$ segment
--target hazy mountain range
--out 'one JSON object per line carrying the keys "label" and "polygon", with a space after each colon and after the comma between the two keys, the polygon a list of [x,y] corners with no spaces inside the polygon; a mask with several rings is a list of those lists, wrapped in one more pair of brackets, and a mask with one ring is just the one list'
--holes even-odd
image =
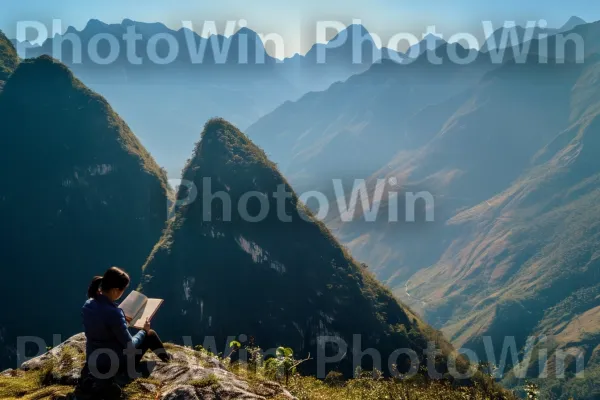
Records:
{"label": "hazy mountain range", "polygon": [[[366,71],[373,65],[395,54],[395,59],[405,57],[391,49],[381,49],[380,54],[373,54],[373,41],[368,31],[361,25],[352,25],[325,44],[315,44],[307,54],[294,56],[279,62],[267,53],[259,36],[249,28],[242,28],[229,37],[215,35],[205,38],[185,28],[175,31],[160,23],[145,23],[125,19],[119,24],[108,24],[91,19],[81,32],[70,26],[65,33],[48,40],[42,46],[27,50],[28,58],[45,54],[55,57],[54,42],[62,42],[60,58],[87,85],[107,98],[138,134],[145,145],[173,179],[179,177],[188,155],[188,149],[194,145],[198,137],[197,127],[209,118],[216,116],[224,117],[244,129],[288,100],[296,100],[306,93],[325,90],[332,84]],[[108,65],[99,65],[91,60],[88,51],[90,40],[98,34],[109,34],[117,38],[120,51],[116,60]],[[148,41],[155,35],[168,35],[176,40],[179,51],[173,61],[166,65],[158,65],[148,57]],[[139,66],[129,61],[131,55],[125,49],[129,46],[122,37],[132,28],[142,36],[130,50],[142,60]],[[163,40],[157,43],[157,57],[167,57],[169,48]],[[109,55],[108,43],[101,41],[98,45],[98,55],[103,58]],[[563,28],[543,30],[547,33],[563,31],[566,27],[583,22],[574,17]],[[74,57],[72,41],[82,44],[81,61]],[[426,51],[426,43],[436,47],[444,43],[441,39],[434,45],[429,37],[420,46],[419,55]],[[219,49],[228,49],[222,63],[214,63],[221,58],[213,44]],[[361,63],[353,62],[353,52],[357,53],[360,47],[362,54]],[[326,55],[324,63],[317,62],[319,52]],[[190,54],[202,53],[201,63],[191,62],[199,58]],[[523,37],[525,28],[517,27],[519,37]],[[346,42],[339,48],[336,43],[340,38]],[[178,115],[177,119],[167,118],[174,113]]]}
{"label": "hazy mountain range", "polygon": [[[476,62],[462,67],[450,63],[434,66],[426,62],[426,53],[412,65],[379,65],[323,92],[312,93],[295,102],[286,103],[248,129],[248,134],[277,162],[293,184],[305,190],[331,188],[331,178],[346,180],[349,197],[353,179],[366,179],[373,200],[378,178],[397,183],[386,187],[386,191],[431,193],[435,200],[435,222],[424,222],[425,209],[418,209],[419,222],[389,222],[387,195],[379,201],[380,217],[376,222],[365,222],[361,207],[357,207],[355,222],[343,222],[339,217],[329,218],[328,225],[357,258],[366,263],[403,300],[424,314],[426,319],[448,334],[454,344],[483,352],[482,336],[490,336],[501,348],[504,337],[513,335],[523,352],[527,336],[548,335],[550,354],[560,348],[570,355],[565,363],[568,379],[543,382],[560,399],[576,394],[582,398],[593,398],[600,346],[597,287],[600,276],[596,265],[595,198],[598,168],[586,154],[597,153],[598,78],[600,23],[577,25],[572,32],[585,40],[585,63],[578,63],[575,46],[567,46],[564,55],[556,51],[556,36],[532,40],[525,59],[517,63],[518,48],[507,48],[504,63],[496,65],[483,52]],[[588,380],[572,380],[575,369],[575,349],[583,352]],[[559,365],[551,356],[547,371]],[[507,385],[524,384],[513,378],[507,378]],[[401,216],[405,203],[399,202]],[[535,377],[537,366],[529,372]]]}
{"label": "hazy mountain range", "polygon": [[[92,19],[81,32],[71,27],[65,33],[48,40],[42,46],[29,49],[26,56],[34,57],[44,54],[57,58],[53,42],[61,43],[62,54],[60,58],[84,83],[104,96],[139,134],[142,141],[173,178],[179,177],[185,161],[199,134],[198,129],[207,119],[216,116],[225,117],[243,129],[287,100],[293,100],[310,91],[323,90],[336,81],[343,81],[354,74],[366,71],[373,62],[372,47],[368,34],[362,26],[352,26],[339,34],[345,42],[340,48],[317,43],[305,56],[296,56],[281,63],[267,54],[259,36],[250,29],[242,28],[230,37],[215,35],[205,38],[185,28],[175,31],[159,23],[142,23],[125,19],[121,24],[108,24]],[[87,51],[91,39],[97,34],[110,34],[118,38],[120,51],[116,60],[108,65],[99,65],[91,59]],[[167,65],[160,65],[149,58],[147,50],[149,39],[156,35],[169,35],[175,39],[179,50],[174,60]],[[127,44],[123,36],[132,27],[142,38],[129,48],[142,59],[139,65],[130,63],[131,56],[126,50]],[[365,62],[352,64],[352,49],[362,45]],[[169,49],[163,40],[157,44],[157,57],[167,57]],[[98,53],[101,58],[109,57],[109,45],[102,41],[98,46]],[[73,40],[81,42],[82,49],[80,61],[73,53]],[[317,54],[325,48],[327,56],[326,63],[317,63]],[[363,43],[354,43],[355,35],[366,36]],[[200,59],[195,53],[204,54]],[[222,58],[219,49],[224,52]]]}

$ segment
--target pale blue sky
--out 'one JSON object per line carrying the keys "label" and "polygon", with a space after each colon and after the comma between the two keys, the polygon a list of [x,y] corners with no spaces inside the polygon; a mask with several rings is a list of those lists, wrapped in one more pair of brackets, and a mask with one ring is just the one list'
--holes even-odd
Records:
{"label": "pale blue sky", "polygon": [[143,2],[118,0],[0,0],[3,4],[0,16],[0,28],[10,37],[15,37],[17,21],[32,20],[43,22],[50,28],[52,18],[62,19],[65,28],[70,24],[79,29],[83,28],[88,20],[94,18],[111,23],[120,22],[125,18],[148,22],[160,21],[172,28],[180,29],[182,20],[192,20],[198,27],[205,20],[223,21],[245,19],[249,27],[261,33],[277,33],[285,37],[286,55],[306,51],[315,40],[315,22],[319,20],[334,20],[348,23],[354,18],[360,18],[368,30],[381,36],[385,40],[397,32],[409,32],[419,35],[424,32],[426,26],[435,24],[438,30],[447,36],[460,31],[482,36],[481,20],[491,20],[497,23],[507,20],[514,20],[520,24],[528,20],[546,19],[550,26],[560,26],[573,14],[590,21],[600,20],[600,9],[596,0],[508,0],[498,1],[466,0],[364,0],[360,1],[342,0],[222,0],[214,1],[184,0],[147,0]]}

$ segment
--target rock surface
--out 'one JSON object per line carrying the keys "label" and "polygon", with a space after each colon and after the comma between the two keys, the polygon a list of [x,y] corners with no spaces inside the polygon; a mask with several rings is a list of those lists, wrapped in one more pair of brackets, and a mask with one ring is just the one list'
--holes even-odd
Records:
{"label": "rock surface", "polygon": [[[150,374],[142,379],[131,382],[124,389],[125,394],[132,390],[161,400],[240,399],[295,399],[290,393],[277,383],[268,381],[254,382],[250,383],[239,376],[229,371],[220,360],[206,353],[175,345],[168,345],[168,350],[174,359],[167,363],[160,362],[152,353],[146,355],[143,361],[147,364]],[[76,385],[80,377],[85,357],[85,334],[77,334],[43,355],[23,363],[21,370],[32,371],[52,367],[51,378],[49,384],[68,385]]]}

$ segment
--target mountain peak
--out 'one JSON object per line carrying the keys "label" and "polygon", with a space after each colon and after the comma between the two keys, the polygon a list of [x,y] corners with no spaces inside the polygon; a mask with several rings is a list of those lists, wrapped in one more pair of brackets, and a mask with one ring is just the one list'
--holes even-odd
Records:
{"label": "mountain peak", "polygon": [[266,166],[274,168],[274,164],[269,162],[264,152],[257,146],[243,133],[239,129],[229,122],[221,118],[213,118],[205,124],[201,137],[201,141],[197,144],[192,157],[184,170],[184,176],[199,165],[202,160],[209,160],[211,163],[235,165],[243,164],[248,165],[260,163]]}
{"label": "mountain peak", "polygon": [[165,32],[171,30],[167,26],[160,22],[145,22],[135,21],[127,18],[122,21],[120,25],[126,28],[130,26],[133,26],[140,32],[144,35],[151,35]]}
{"label": "mountain peak", "polygon": [[19,87],[21,91],[25,86],[34,85],[44,90],[40,90],[40,96],[44,93],[52,93],[52,91],[46,92],[46,90],[53,90],[50,88],[60,87],[66,84],[70,86],[74,85],[76,81],[71,71],[61,62],[47,55],[42,55],[40,57],[23,61],[14,72],[9,83],[7,85],[5,90],[7,91],[12,87]]}
{"label": "mountain peak", "polygon": [[[283,342],[305,354],[316,351],[316,338],[326,332],[334,333],[349,342],[353,334],[366,325],[374,333],[364,337],[365,346],[375,346],[386,356],[396,348],[409,347],[420,353],[419,345],[408,341],[398,328],[402,325],[415,336],[427,342],[423,324],[408,309],[404,309],[389,292],[364,271],[340,245],[323,224],[310,216],[284,178],[258,147],[233,125],[222,119],[212,119],[206,124],[193,158],[184,171],[184,180],[194,183],[196,188],[226,196],[222,203],[196,200],[177,210],[163,237],[143,268],[145,276],[142,286],[149,295],[164,298],[166,310],[157,316],[156,323],[168,338],[179,334],[171,327],[188,326],[193,337],[215,336],[218,342],[233,333],[242,332],[257,339],[257,344],[269,348]],[[287,195],[283,204],[287,217],[280,217],[281,206],[274,195],[283,186]],[[226,302],[222,300],[224,286],[231,293],[254,293],[250,296],[229,296]],[[189,190],[181,186],[178,198],[187,197]],[[351,374],[354,370],[346,359],[344,372]],[[251,193],[262,201],[247,200]],[[227,205],[236,205],[235,211]]]}
{"label": "mountain peak", "polygon": [[[43,55],[37,58],[25,60],[19,64],[4,87],[3,97],[10,103],[20,104],[26,96],[34,96],[38,104],[45,104],[49,107],[58,107],[57,104],[62,104],[62,108],[58,108],[52,114],[54,118],[60,118],[59,114],[65,114],[64,118],[71,118],[71,113],[75,113],[80,120],[86,123],[80,122],[81,126],[92,125],[94,118],[98,129],[108,121],[112,133],[119,138],[120,146],[126,150],[132,160],[136,157],[138,165],[145,171],[159,178],[166,188],[166,178],[160,168],[124,122],[103,97],[88,88],[62,63],[47,55]],[[107,139],[99,134],[98,138]],[[80,135],[78,130],[74,135]]]}
{"label": "mountain peak", "polygon": [[253,30],[247,27],[243,27],[238,30],[233,36],[234,37],[239,37],[239,35],[246,35],[246,38],[252,40],[250,41],[260,40],[260,39],[257,33]]}
{"label": "mountain peak", "polygon": [[369,31],[361,24],[350,24],[346,29],[346,31],[354,33],[355,32],[357,32],[363,35],[369,34]]}
{"label": "mountain peak", "polygon": [[369,36],[370,38],[370,34],[368,31],[363,25],[359,24],[353,24],[348,26],[333,37],[327,44],[332,41],[334,41],[338,38],[344,38],[346,39],[345,43],[348,44],[352,43],[355,34],[361,37]]}
{"label": "mountain peak", "polygon": [[441,37],[430,33],[425,36],[421,42],[422,43],[427,43],[432,42],[437,44],[438,43],[445,43],[445,40]]}
{"label": "mountain peak", "polygon": [[587,22],[581,18],[577,16],[573,16],[559,29],[562,31],[567,31],[571,30],[580,25],[586,24]]}
{"label": "mountain peak", "polygon": [[[427,34],[429,35],[424,36],[422,40],[418,43],[408,49],[406,53],[409,58],[415,58],[429,51],[432,51],[447,43],[444,39],[438,36],[431,34]],[[413,53],[414,52],[416,53],[416,57]]]}
{"label": "mountain peak", "polygon": [[222,118],[212,118],[205,124],[204,129],[201,136],[209,138],[213,136],[217,137],[229,134],[236,134],[243,135],[235,126],[226,120]]}
{"label": "mountain peak", "polygon": [[86,25],[87,26],[83,29],[86,30],[92,30],[94,31],[98,30],[102,30],[108,25],[103,22],[97,19],[90,19]]}

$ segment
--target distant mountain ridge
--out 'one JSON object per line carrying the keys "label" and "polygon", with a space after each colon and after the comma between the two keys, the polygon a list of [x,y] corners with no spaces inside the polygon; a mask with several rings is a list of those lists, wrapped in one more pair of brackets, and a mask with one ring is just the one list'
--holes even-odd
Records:
{"label": "distant mountain ridge", "polygon": [[560,29],[559,27],[559,31],[564,32],[570,31],[579,26],[587,24],[588,22],[581,18],[577,16],[572,16]]}
{"label": "distant mountain ridge", "polygon": [[[83,44],[82,63],[73,63],[72,45],[68,40],[64,42],[62,58],[83,82],[107,98],[113,106],[128,122],[172,178],[179,177],[190,147],[194,145],[195,127],[214,115],[222,116],[244,129],[287,101],[293,101],[310,92],[326,90],[332,83],[345,81],[383,63],[390,63],[390,55],[394,53],[394,62],[407,56],[384,47],[378,55],[371,34],[361,25],[350,25],[327,44],[315,44],[307,54],[294,56],[279,62],[267,53],[261,40],[255,32],[247,28],[242,28],[229,37],[217,35],[206,38],[184,28],[173,30],[160,23],[146,23],[125,19],[121,23],[109,24],[91,19],[81,31],[69,26],[65,35],[76,35]],[[120,51],[116,60],[108,65],[98,65],[90,61],[87,49],[91,37],[100,33],[114,35],[118,40]],[[179,51],[171,63],[162,66],[148,59],[148,39],[157,34],[166,35],[175,39]],[[143,60],[141,65],[132,64],[128,59],[125,42],[122,37],[131,26],[143,37],[135,43],[134,54]],[[53,38],[41,46],[29,50],[30,56],[53,55]],[[215,56],[211,42],[222,48],[229,46],[228,56],[223,64],[214,64]],[[161,58],[168,57],[168,44],[162,39],[156,45],[156,55]],[[192,63],[190,52],[196,53],[205,45],[203,63]],[[108,44],[102,40],[98,45],[98,54],[102,59],[108,56]],[[326,63],[317,63],[317,53],[326,50]],[[357,54],[360,46],[362,54],[361,63],[354,63],[353,54]],[[240,59],[239,54],[244,47],[247,43],[247,60]],[[348,39],[339,47],[332,44],[340,37]],[[439,41],[436,51],[443,51],[441,47],[445,42]],[[178,119],[167,118],[177,112]],[[257,58],[264,59],[264,63],[256,63]]]}
{"label": "distant mountain ridge", "polygon": [[[439,41],[438,46],[430,48],[423,44],[419,50],[426,50],[415,59],[403,65],[387,59],[370,68],[367,72],[352,77],[345,82],[332,85],[327,91],[307,94],[295,102],[286,102],[270,114],[260,119],[247,130],[248,134],[278,165],[282,172],[299,191],[331,189],[332,179],[352,180],[357,179],[367,179],[405,145],[408,121],[424,109],[460,94],[474,84],[488,71],[496,67],[483,56],[478,57],[469,65],[459,65],[449,60],[448,54],[453,50],[460,57],[466,57],[469,51],[460,45]],[[440,65],[429,61],[433,56],[442,58]],[[422,137],[413,136],[416,143],[427,139]]]}
{"label": "distant mountain ridge", "polygon": [[[305,55],[296,54],[292,57],[285,59],[281,68],[288,79],[307,89],[306,92],[322,91],[327,89],[332,84],[336,82],[342,82],[353,76],[367,71],[372,65],[381,63],[382,61],[391,59],[398,60],[405,57],[395,49],[379,48],[372,36],[363,25],[353,24],[336,35],[328,43],[315,43]],[[340,47],[337,43],[338,39],[344,43]]]}
{"label": "distant mountain ridge", "polygon": [[[353,35],[350,27],[347,42],[341,47],[327,50],[328,63],[315,65],[316,47],[307,56],[298,56],[281,63],[267,54],[258,35],[250,29],[244,28],[227,38],[221,35],[204,38],[184,28],[175,31],[159,23],[149,24],[126,19],[121,24],[108,24],[92,19],[80,32],[72,27],[67,29],[67,35],[76,35],[83,45],[82,64],[74,63],[71,43],[66,40],[63,44],[63,60],[83,82],[107,98],[113,106],[128,122],[137,133],[144,144],[167,170],[171,178],[179,178],[187,156],[197,137],[196,127],[211,117],[219,115],[244,128],[286,101],[296,99],[309,91],[325,89],[334,82],[341,81],[368,68],[372,62],[365,44],[365,64],[352,64]],[[116,60],[108,65],[98,65],[92,62],[86,51],[91,38],[98,33],[109,33],[118,39],[120,51]],[[167,35],[177,40],[179,51],[171,64],[160,65],[148,59],[147,47],[149,38],[157,34]],[[135,53],[143,58],[142,65],[134,65],[129,62],[122,37],[132,25],[143,38],[135,42]],[[52,55],[54,38],[27,52],[32,56]],[[221,48],[230,46],[225,64],[214,64],[215,54],[212,45],[213,41]],[[189,52],[197,52],[204,44],[206,47],[203,63],[192,63]],[[168,49],[165,40],[157,43],[157,56],[167,57]],[[243,43],[247,43],[248,54],[247,63],[243,63],[238,54]],[[98,53],[103,58],[108,56],[108,44],[103,42],[98,44]],[[264,63],[256,63],[257,58],[264,57]],[[187,46],[193,41],[194,48]]]}

